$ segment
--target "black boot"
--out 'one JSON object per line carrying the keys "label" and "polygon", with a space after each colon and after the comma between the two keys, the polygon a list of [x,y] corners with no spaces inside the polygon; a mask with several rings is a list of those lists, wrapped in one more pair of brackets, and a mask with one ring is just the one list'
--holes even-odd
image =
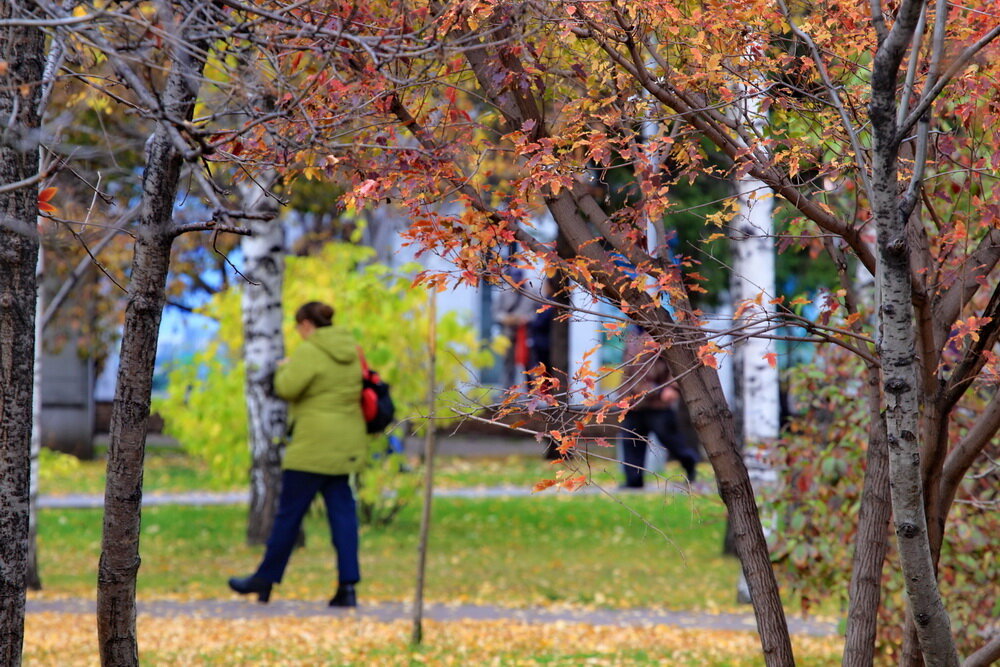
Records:
{"label": "black boot", "polygon": [[246,594],[257,593],[259,603],[268,603],[272,587],[272,583],[252,575],[247,577],[234,577],[229,579],[228,583],[231,589],[236,592],[242,594]]}
{"label": "black boot", "polygon": [[357,602],[355,584],[345,584],[343,583],[338,585],[338,588],[334,596],[329,600],[329,607],[357,607]]}

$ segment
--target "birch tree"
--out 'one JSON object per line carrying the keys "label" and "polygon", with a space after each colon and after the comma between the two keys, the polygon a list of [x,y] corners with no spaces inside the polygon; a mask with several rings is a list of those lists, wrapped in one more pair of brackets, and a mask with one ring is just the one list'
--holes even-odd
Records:
{"label": "birch tree", "polygon": [[[735,324],[740,333],[733,349],[737,401],[744,452],[744,460],[756,490],[777,480],[770,461],[772,449],[779,434],[779,379],[775,342],[765,335],[772,330],[776,312],[774,303],[778,295],[775,279],[775,235],[772,217],[773,193],[766,183],[747,173],[736,179],[738,211],[732,223],[731,235],[733,252],[732,281],[733,300],[736,305]],[[738,103],[734,105],[733,116],[752,136],[763,136],[767,125],[766,114],[761,112],[759,76],[737,86]],[[742,576],[738,585],[738,599],[747,602],[751,599]]]}
{"label": "birch tree", "polygon": [[36,299],[32,401],[32,428],[30,450],[29,479],[29,522],[26,587],[31,590],[41,590],[41,581],[38,563],[37,532],[37,501],[39,486],[39,466],[42,443],[42,362],[44,345],[43,332],[43,315],[44,301],[41,288],[44,263],[44,254],[40,246],[36,274],[36,286],[38,286]]}
{"label": "birch tree", "polygon": [[283,291],[285,255],[284,227],[276,217],[276,204],[264,187],[247,183],[240,186],[247,211],[257,214],[248,218],[247,226],[251,233],[241,243],[246,281],[242,294],[242,312],[249,444],[251,453],[250,494],[247,539],[250,544],[263,544],[270,534],[277,507],[281,476],[281,450],[287,426],[287,405],[273,393],[273,377],[278,361],[284,357],[283,318]]}
{"label": "birch tree", "polygon": [[[31,450],[29,506],[29,531],[27,585],[29,589],[38,590],[42,586],[38,563],[37,532],[37,499],[39,488],[39,464],[42,445],[42,368],[44,349],[45,310],[47,306],[44,296],[43,280],[45,263],[44,250],[39,242],[39,253],[36,274],[37,295],[36,304],[34,373],[33,378],[33,412]],[[57,70],[61,67],[66,50],[62,39],[56,38],[51,41],[45,62],[38,101],[39,123],[43,122],[54,85]],[[43,146],[38,146],[39,173],[45,173],[47,160]],[[55,208],[46,202],[42,207],[48,209]],[[73,3],[68,2],[63,4],[67,8]],[[55,193],[54,189],[47,194]]]}

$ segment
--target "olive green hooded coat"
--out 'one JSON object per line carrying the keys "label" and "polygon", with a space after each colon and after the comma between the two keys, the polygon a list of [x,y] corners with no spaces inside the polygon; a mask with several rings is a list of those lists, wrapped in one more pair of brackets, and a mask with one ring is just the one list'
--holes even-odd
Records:
{"label": "olive green hooded coat", "polygon": [[296,348],[287,362],[278,368],[274,381],[276,395],[289,402],[292,436],[285,452],[282,465],[283,469],[334,475],[359,471],[366,460],[368,438],[360,404],[362,384],[361,370],[357,347],[349,331],[338,327],[320,327]]}

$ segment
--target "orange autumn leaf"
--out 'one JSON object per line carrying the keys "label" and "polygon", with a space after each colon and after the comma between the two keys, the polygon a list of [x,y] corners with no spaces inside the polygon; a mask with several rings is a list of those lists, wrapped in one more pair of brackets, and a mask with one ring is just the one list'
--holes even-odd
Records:
{"label": "orange autumn leaf", "polygon": [[702,364],[711,368],[718,369],[718,361],[715,354],[723,351],[718,345],[713,342],[709,342],[699,348],[698,353],[698,357]]}
{"label": "orange autumn leaf", "polygon": [[555,485],[558,483],[558,480],[552,479],[547,479],[537,482],[533,487],[532,492],[535,493],[542,491]]}
{"label": "orange autumn leaf", "polygon": [[48,213],[54,213],[59,210],[49,202],[57,192],[58,188],[54,187],[49,187],[40,191],[38,195],[38,208],[41,212]]}

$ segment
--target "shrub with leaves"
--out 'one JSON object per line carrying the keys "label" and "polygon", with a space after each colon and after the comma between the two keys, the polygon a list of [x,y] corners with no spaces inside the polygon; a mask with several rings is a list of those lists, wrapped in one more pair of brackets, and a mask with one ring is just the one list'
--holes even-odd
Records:
{"label": "shrub with leaves", "polygon": [[[779,444],[777,457],[784,483],[774,499],[781,522],[772,551],[777,574],[805,612],[823,602],[847,610],[847,596],[868,444],[868,414],[854,405],[862,399],[864,368],[860,361],[838,348],[823,350],[816,363],[793,370],[791,385],[798,402],[798,413]],[[969,475],[948,520],[953,527],[943,546],[938,572],[944,598],[948,601],[954,627],[966,629],[956,635],[960,651],[978,649],[989,634],[996,632],[1000,598],[1000,564],[990,537],[1000,534],[1000,516],[996,511],[997,470],[986,461],[983,469]],[[890,549],[883,572],[878,649],[883,658],[892,660],[901,645],[905,595],[890,525],[886,526]],[[978,408],[967,401],[957,412],[967,411],[970,422]],[[953,441],[968,427],[958,415]],[[995,439],[988,452],[995,461],[998,448]],[[984,400],[971,393],[971,403]]]}
{"label": "shrub with leaves", "polygon": [[[286,309],[285,337],[290,351],[300,342],[294,331],[294,310],[303,303],[314,300],[329,302],[336,308],[335,323],[349,328],[363,348],[369,364],[390,383],[397,410],[398,431],[420,432],[425,426],[428,407],[429,322],[427,289],[414,288],[408,275],[420,267],[405,266],[400,274],[383,265],[368,262],[374,253],[370,248],[343,244],[330,244],[317,257],[288,257],[284,294]],[[242,343],[240,292],[234,288],[216,295],[201,311],[220,323],[217,340],[170,372],[168,395],[155,405],[165,420],[167,433],[178,439],[187,451],[208,463],[215,475],[233,481],[245,478],[249,465]],[[492,364],[492,351],[481,347],[474,328],[453,311],[438,318],[436,343],[438,390],[435,400],[436,425],[443,425],[457,418],[456,406],[469,403],[458,390],[472,369]],[[384,523],[392,520],[399,508],[415,496],[419,483],[415,476],[403,474],[399,455],[386,456],[386,436],[377,436],[371,445],[372,463],[359,475],[358,484],[362,519]]]}

